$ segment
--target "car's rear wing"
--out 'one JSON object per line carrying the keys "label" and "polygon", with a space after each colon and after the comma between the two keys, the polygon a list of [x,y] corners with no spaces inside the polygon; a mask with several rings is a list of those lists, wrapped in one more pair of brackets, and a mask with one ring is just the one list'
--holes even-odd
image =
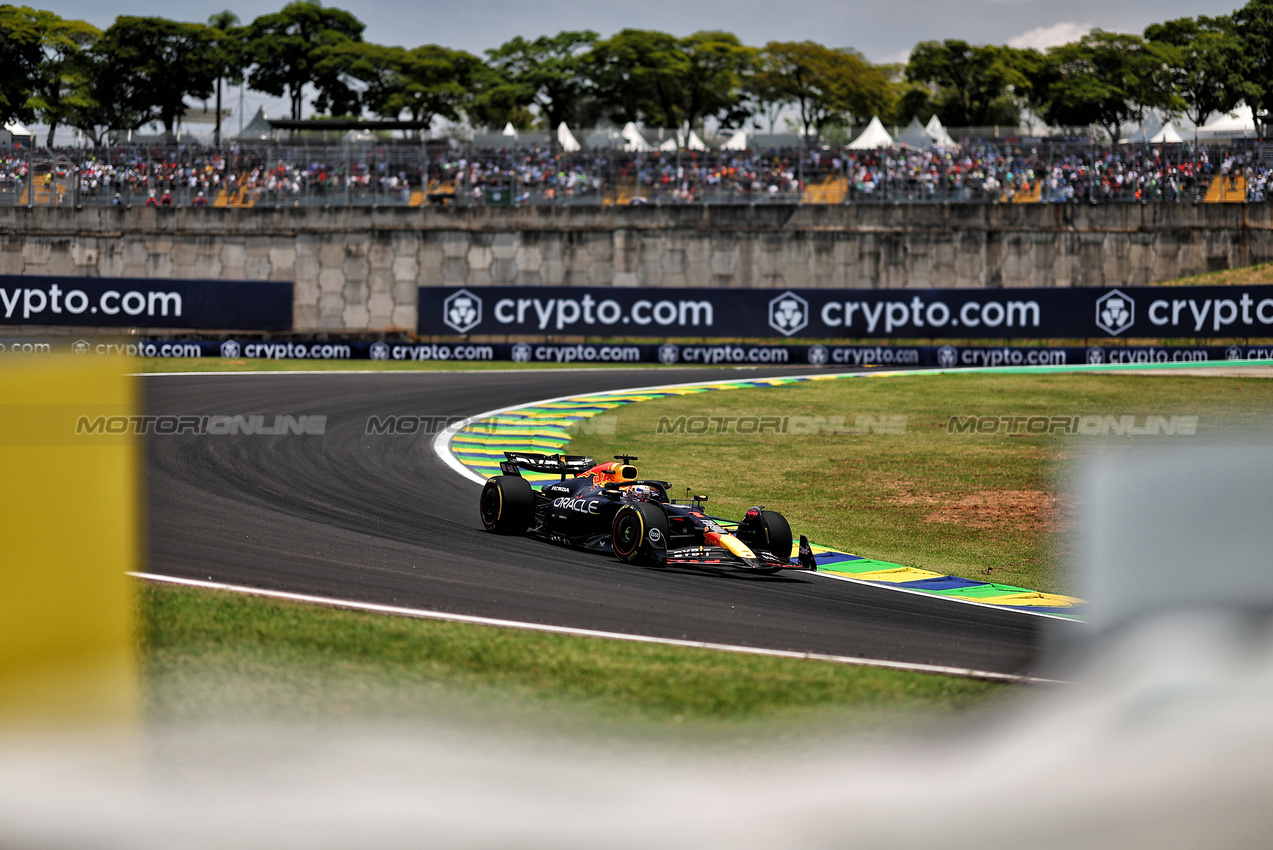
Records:
{"label": "car's rear wing", "polygon": [[569,475],[577,475],[587,471],[595,465],[595,460],[591,457],[583,456],[553,455],[505,451],[506,460],[500,463],[501,472],[508,475],[520,475],[520,470],[559,475],[564,479]]}

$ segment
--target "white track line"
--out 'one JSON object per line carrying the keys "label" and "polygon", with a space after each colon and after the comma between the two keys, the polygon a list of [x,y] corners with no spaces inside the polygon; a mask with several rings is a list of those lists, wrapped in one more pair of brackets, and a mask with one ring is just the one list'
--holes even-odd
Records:
{"label": "white track line", "polygon": [[603,631],[523,622],[337,599],[144,573],[128,573],[134,577],[148,581],[251,595],[340,608],[439,621],[454,622],[566,635],[732,652],[744,654],[830,662],[856,666],[865,666],[1025,684],[1070,684],[1062,680],[1008,674],[964,668],[769,649],[619,633]]}

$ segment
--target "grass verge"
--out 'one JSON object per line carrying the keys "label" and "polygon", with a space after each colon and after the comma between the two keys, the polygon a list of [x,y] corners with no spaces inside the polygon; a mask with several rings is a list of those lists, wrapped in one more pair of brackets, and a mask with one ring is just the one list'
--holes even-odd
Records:
{"label": "grass verge", "polygon": [[[641,476],[671,481],[675,497],[688,487],[710,494],[709,511],[733,520],[758,502],[786,514],[795,532],[860,555],[973,579],[1060,593],[1077,592],[1069,572],[1062,565],[1071,512],[1060,491],[1066,464],[1097,444],[1095,437],[947,433],[951,416],[1135,416],[1141,425],[1146,415],[1199,416],[1196,436],[1125,436],[1100,443],[1117,447],[1203,439],[1233,432],[1262,433],[1273,410],[1273,379],[1190,377],[1173,375],[976,373],[837,380],[667,398],[613,410],[615,435],[583,434],[573,437],[568,451],[607,459],[620,450],[639,455]],[[839,416],[851,427],[860,415],[906,417],[904,434],[741,434],[709,423],[708,434],[659,433],[659,420],[671,423],[681,416],[742,417]]]}
{"label": "grass verge", "polygon": [[318,718],[343,715],[398,718],[455,714],[469,717],[489,715],[543,725],[545,718],[588,719],[609,727],[714,726],[781,720],[788,726],[800,720],[896,728],[981,707],[1006,693],[1004,685],[959,678],[802,660],[557,635],[340,610],[230,593],[143,583],[140,588],[144,669],[150,715],[161,720],[246,719],[272,715]]}
{"label": "grass verge", "polygon": [[1273,262],[1205,273],[1161,282],[1152,285],[1168,286],[1195,285],[1252,285],[1273,283]]}

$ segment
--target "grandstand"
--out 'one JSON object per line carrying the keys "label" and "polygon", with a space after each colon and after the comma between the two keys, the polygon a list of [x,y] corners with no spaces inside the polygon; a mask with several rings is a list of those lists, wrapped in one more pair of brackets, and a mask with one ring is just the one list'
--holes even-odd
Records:
{"label": "grandstand", "polygon": [[171,206],[206,205],[216,208],[355,205],[404,206],[493,204],[570,205],[789,203],[816,204],[964,202],[968,203],[1161,202],[1235,203],[1264,201],[1272,173],[1258,144],[1233,142],[1228,147],[1142,144],[1100,148],[1088,143],[1015,144],[965,141],[963,147],[921,150],[911,147],[858,151],[822,146],[757,150],[657,151],[583,150],[572,154],[541,146],[489,148],[382,142],[368,145],[241,143],[223,150],[186,146],[120,146],[106,149],[12,150],[0,156],[0,205],[141,205],[154,194],[171,198]]}

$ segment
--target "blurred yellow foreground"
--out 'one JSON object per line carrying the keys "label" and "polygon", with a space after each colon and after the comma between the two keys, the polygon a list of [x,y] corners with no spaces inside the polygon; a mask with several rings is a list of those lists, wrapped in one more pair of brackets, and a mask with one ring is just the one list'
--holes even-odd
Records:
{"label": "blurred yellow foreground", "polygon": [[137,568],[139,526],[136,438],[128,434],[110,434],[77,424],[109,416],[117,426],[134,410],[134,390],[123,359],[99,357],[9,357],[0,360],[0,534],[0,724],[128,721],[138,709],[133,594],[127,572]]}

